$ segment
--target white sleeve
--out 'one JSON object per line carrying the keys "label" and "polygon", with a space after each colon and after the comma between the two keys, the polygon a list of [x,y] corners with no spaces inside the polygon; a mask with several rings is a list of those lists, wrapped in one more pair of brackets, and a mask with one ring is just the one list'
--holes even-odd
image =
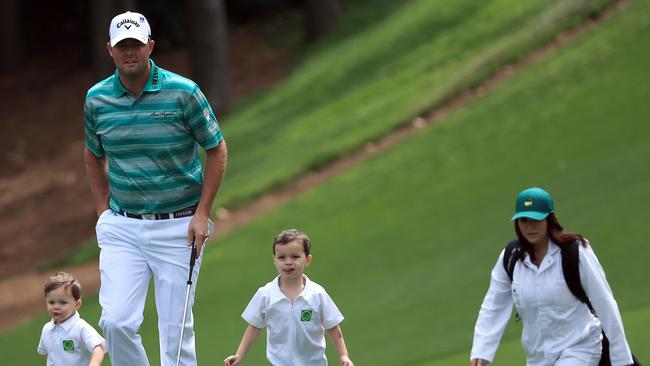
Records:
{"label": "white sleeve", "polygon": [[580,245],[579,250],[579,267],[580,279],[584,289],[602,325],[605,334],[609,340],[610,344],[610,357],[612,365],[629,365],[633,363],[630,349],[625,336],[623,325],[619,310],[610,287],[608,283],[603,269],[589,244],[586,248]]}
{"label": "white sleeve", "polygon": [[322,323],[324,328],[328,330],[336,326],[342,322],[344,318],[342,314],[332,299],[324,289],[320,294],[321,300],[321,305]]}
{"label": "white sleeve", "polygon": [[96,346],[100,346],[105,354],[107,352],[107,348],[106,341],[96,330],[96,329],[89,324],[83,320],[84,324],[81,328],[81,334],[82,342],[87,350],[91,353]]}
{"label": "white sleeve", "polygon": [[266,319],[266,315],[268,300],[268,295],[264,293],[264,288],[259,288],[251,300],[242,314],[242,318],[248,323],[253,326],[257,328],[265,328],[267,324]]}
{"label": "white sleeve", "polygon": [[502,251],[491,273],[491,279],[489,288],[481,306],[475,327],[472,347],[470,359],[480,358],[492,362],[506,326],[511,317],[513,302],[511,292],[512,285],[503,265],[503,261],[504,251]]}
{"label": "white sleeve", "polygon": [[45,326],[44,326],[42,331],[38,346],[37,347],[37,352],[41,355],[47,355],[47,349],[46,349],[44,340],[46,329],[45,331]]}

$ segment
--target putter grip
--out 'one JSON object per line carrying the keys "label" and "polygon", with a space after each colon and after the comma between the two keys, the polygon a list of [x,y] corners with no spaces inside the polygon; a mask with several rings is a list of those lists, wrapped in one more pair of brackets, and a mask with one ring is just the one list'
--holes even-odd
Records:
{"label": "putter grip", "polygon": [[194,241],[193,240],[191,248],[190,261],[189,272],[187,284],[190,285],[192,284],[192,274],[196,259],[196,246]]}

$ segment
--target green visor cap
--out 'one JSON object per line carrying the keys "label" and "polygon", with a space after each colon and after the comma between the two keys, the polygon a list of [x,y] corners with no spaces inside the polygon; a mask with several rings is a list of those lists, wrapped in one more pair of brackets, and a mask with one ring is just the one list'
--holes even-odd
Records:
{"label": "green visor cap", "polygon": [[551,213],[555,211],[553,200],[550,194],[541,188],[533,187],[523,191],[517,196],[516,205],[516,212],[512,218],[513,221],[524,217],[539,221],[544,219]]}

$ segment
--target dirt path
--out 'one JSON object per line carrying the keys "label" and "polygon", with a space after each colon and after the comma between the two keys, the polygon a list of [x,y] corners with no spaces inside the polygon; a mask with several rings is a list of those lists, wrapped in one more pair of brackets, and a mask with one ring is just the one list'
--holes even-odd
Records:
{"label": "dirt path", "polygon": [[[611,5],[601,14],[557,36],[550,42],[526,55],[514,64],[504,67],[476,88],[466,91],[444,105],[416,118],[407,125],[372,143],[368,144],[356,152],[337,161],[316,172],[309,173],[290,185],[270,193],[247,205],[231,212],[220,209],[215,226],[220,228],[213,240],[217,240],[233,230],[245,225],[258,216],[290,200],[310,188],[322,183],[330,178],[368,158],[406,139],[421,129],[443,118],[474,98],[484,96],[501,83],[515,74],[523,68],[535,62],[574,38],[594,28],[599,22],[617,12],[629,4],[630,0],[619,0]],[[40,290],[49,273],[40,273],[35,270],[0,281],[0,332],[8,329],[43,312],[43,297]],[[99,288],[98,262],[94,261],[77,267],[62,269],[72,273],[79,278],[84,287],[85,296],[96,294]],[[83,179],[83,172],[77,172],[66,176],[50,177],[50,184],[63,183]],[[88,215],[94,220],[92,206],[88,206]],[[81,147],[80,145],[70,149],[76,153]],[[4,198],[0,194],[0,202]]]}

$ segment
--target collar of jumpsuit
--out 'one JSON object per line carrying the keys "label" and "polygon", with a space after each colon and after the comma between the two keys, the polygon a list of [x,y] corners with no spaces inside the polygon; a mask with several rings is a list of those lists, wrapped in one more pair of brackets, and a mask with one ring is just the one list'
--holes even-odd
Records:
{"label": "collar of jumpsuit", "polygon": [[542,261],[539,267],[534,264],[528,254],[524,252],[524,258],[523,262],[525,266],[537,272],[542,272],[548,268],[554,263],[555,259],[555,255],[561,250],[559,246],[549,239],[547,252]]}

